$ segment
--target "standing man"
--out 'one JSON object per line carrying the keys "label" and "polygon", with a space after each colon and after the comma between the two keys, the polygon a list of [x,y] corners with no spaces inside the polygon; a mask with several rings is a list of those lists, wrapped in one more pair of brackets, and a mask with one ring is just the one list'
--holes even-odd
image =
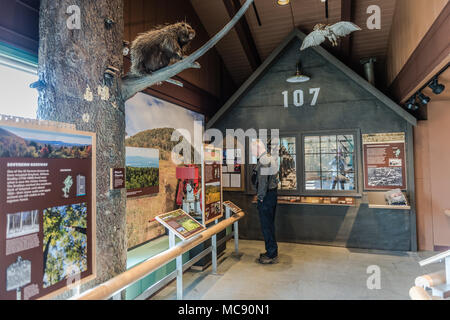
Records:
{"label": "standing man", "polygon": [[252,154],[258,158],[257,164],[253,172],[252,178],[252,182],[254,182],[257,192],[257,207],[264,239],[266,252],[261,254],[258,261],[262,264],[272,264],[278,262],[278,248],[275,236],[275,214],[277,202],[278,172],[278,161],[272,155],[268,153],[265,144],[260,140],[256,140],[252,145]]}

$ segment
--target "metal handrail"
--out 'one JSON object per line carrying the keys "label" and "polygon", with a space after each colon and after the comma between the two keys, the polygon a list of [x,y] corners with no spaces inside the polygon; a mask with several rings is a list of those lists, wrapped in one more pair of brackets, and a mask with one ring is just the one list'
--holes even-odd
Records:
{"label": "metal handrail", "polygon": [[72,298],[75,300],[106,300],[116,295],[134,283],[142,279],[162,266],[168,263],[179,256],[195,247],[244,217],[245,213],[241,211],[222,221],[216,224],[195,236],[185,241],[181,242],[175,246],[153,257],[101,284],[93,288],[88,290],[81,294]]}

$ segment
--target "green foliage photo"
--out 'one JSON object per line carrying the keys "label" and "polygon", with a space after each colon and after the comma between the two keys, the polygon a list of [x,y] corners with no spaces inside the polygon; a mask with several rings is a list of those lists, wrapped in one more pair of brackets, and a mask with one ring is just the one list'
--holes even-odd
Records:
{"label": "green foliage photo", "polygon": [[144,168],[130,167],[126,166],[126,189],[129,190],[138,189],[147,187],[158,186],[159,184],[159,168]]}
{"label": "green foliage photo", "polygon": [[44,210],[43,225],[44,236],[43,237],[43,262],[44,274],[43,278],[44,288],[51,286],[63,280],[71,275],[83,272],[87,270],[87,207],[85,203],[49,208]]}

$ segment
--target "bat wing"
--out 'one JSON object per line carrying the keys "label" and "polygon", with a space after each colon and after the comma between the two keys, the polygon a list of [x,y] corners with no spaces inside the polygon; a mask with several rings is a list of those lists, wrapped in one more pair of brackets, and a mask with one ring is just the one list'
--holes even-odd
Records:
{"label": "bat wing", "polygon": [[324,33],[319,30],[317,30],[312,32],[307,36],[304,38],[300,51],[305,50],[305,49],[313,46],[317,46],[324,42],[326,40],[324,35],[322,34]]}
{"label": "bat wing", "polygon": [[362,30],[359,26],[350,22],[343,21],[335,24],[330,27],[331,31],[336,35],[340,37],[342,37],[346,36],[355,31]]}

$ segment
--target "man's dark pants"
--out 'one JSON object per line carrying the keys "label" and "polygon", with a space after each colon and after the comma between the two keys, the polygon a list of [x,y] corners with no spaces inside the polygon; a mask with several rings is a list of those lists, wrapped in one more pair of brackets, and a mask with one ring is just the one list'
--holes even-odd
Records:
{"label": "man's dark pants", "polygon": [[275,258],[278,254],[278,247],[276,242],[275,233],[275,214],[277,202],[277,190],[267,191],[262,203],[258,200],[258,209],[262,232],[264,238],[266,251],[269,258]]}

